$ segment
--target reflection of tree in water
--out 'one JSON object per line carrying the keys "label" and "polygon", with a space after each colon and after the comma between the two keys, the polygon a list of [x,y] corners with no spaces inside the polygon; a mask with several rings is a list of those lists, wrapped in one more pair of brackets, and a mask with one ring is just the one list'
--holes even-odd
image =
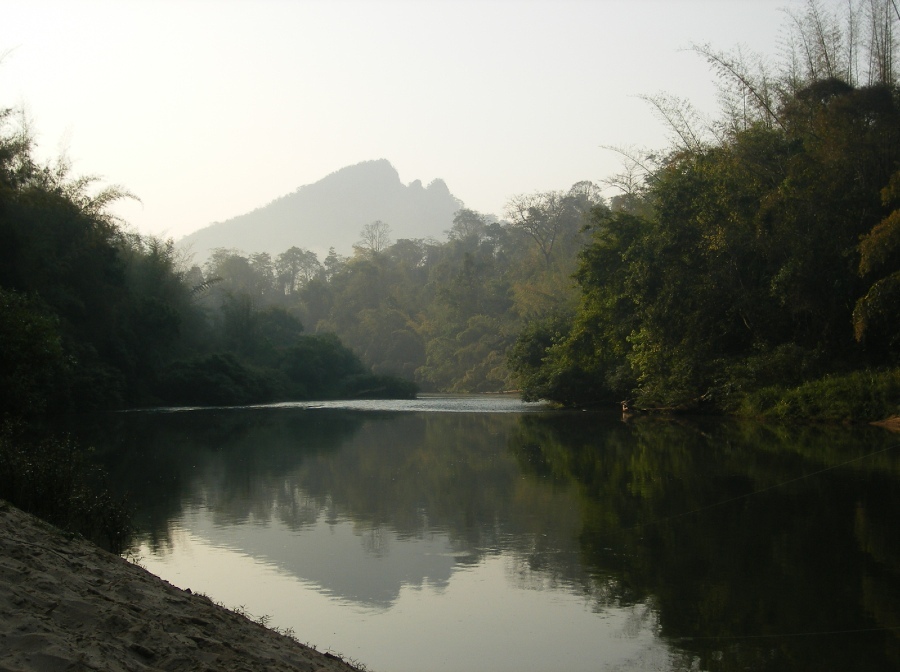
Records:
{"label": "reflection of tree in water", "polygon": [[508,451],[509,436],[517,424],[514,415],[350,413],[318,409],[306,412],[256,409],[193,413],[133,415],[122,421],[105,438],[111,469],[137,502],[152,544],[166,543],[170,522],[179,518],[183,507],[205,507],[218,525],[278,520],[291,529],[302,529],[321,521],[332,524],[351,519],[365,549],[375,555],[389,554],[387,529],[401,539],[419,539],[436,533],[448,537],[456,563],[477,563],[487,555],[512,553],[518,582],[563,586],[578,592],[600,592],[581,569],[576,539],[581,520],[568,484],[545,478],[524,478]]}
{"label": "reflection of tree in water", "polygon": [[[279,521],[292,529],[351,520],[364,548],[377,557],[391,557],[390,538],[417,539],[436,534],[447,535],[457,562],[473,562],[502,552],[509,559],[508,576],[519,587],[565,589],[587,596],[599,610],[608,605],[634,606],[636,624],[654,618],[662,635],[682,650],[687,668],[695,662],[703,669],[887,669],[900,665],[898,630],[886,631],[899,625],[900,544],[897,540],[899,454],[887,449],[895,438],[883,432],[812,427],[788,428],[751,423],[662,421],[647,417],[627,424],[590,413],[509,415],[259,410],[123,416],[105,425],[103,440],[89,441],[105,452],[110,469],[143,510],[145,524],[156,544],[165,541],[170,521],[179,517],[183,506],[204,506],[222,523]],[[845,634],[788,637],[791,633],[839,633]]]}
{"label": "reflection of tree in water", "polygon": [[437,531],[447,535],[456,551],[473,562],[486,555],[516,548],[524,554],[574,553],[573,538],[579,521],[566,489],[522,479],[519,469],[507,452],[507,437],[516,424],[512,415],[429,414],[425,413],[380,418],[368,415],[363,427],[337,453],[312,457],[283,478],[316,502],[329,502],[360,529],[390,528],[401,538],[418,538]]}
{"label": "reflection of tree in water", "polygon": [[385,529],[381,527],[370,527],[361,532],[363,547],[367,553],[377,557],[382,557],[388,554],[389,536],[385,533]]}
{"label": "reflection of tree in water", "polygon": [[321,510],[321,503],[294,492],[282,491],[291,486],[277,479],[279,474],[292,469],[309,455],[334,450],[361,426],[358,416],[337,411],[331,414],[329,423],[303,409],[215,409],[166,413],[159,412],[112,414],[86,419],[83,425],[73,430],[87,445],[95,446],[118,490],[127,494],[137,511],[137,524],[154,550],[170,543],[170,523],[179,518],[185,506],[202,504],[210,507],[221,522],[248,520],[268,520],[274,507],[297,526],[314,523]]}
{"label": "reflection of tree in water", "polygon": [[523,468],[538,477],[568,478],[578,486],[583,517],[580,541],[584,562],[626,601],[651,600],[657,610],[661,634],[684,650],[704,670],[894,669],[900,662],[897,641],[900,543],[896,541],[899,456],[890,448],[895,438],[877,430],[807,427],[796,429],[748,423],[711,422],[706,424],[663,422],[650,418],[628,425],[600,424],[593,418],[569,414],[556,417],[523,416],[513,447]]}
{"label": "reflection of tree in water", "polygon": [[895,482],[875,492],[871,492],[857,502],[854,529],[860,548],[867,556],[867,571],[861,581],[862,603],[866,610],[880,626],[895,629],[886,644],[890,659],[900,667],[900,615],[900,602],[897,598],[897,586],[900,581],[900,538],[897,534],[900,505],[900,495]]}

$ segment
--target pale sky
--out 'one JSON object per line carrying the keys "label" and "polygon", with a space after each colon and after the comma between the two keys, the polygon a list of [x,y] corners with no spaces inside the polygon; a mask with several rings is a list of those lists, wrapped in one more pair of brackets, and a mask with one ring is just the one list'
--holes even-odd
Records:
{"label": "pale sky", "polygon": [[404,183],[442,178],[467,207],[499,215],[512,194],[567,188],[579,180],[599,181],[618,170],[621,159],[603,145],[665,147],[666,130],[639,96],[663,92],[689,99],[706,112],[716,111],[714,77],[703,60],[686,48],[707,42],[726,51],[736,47],[774,56],[786,21],[784,8],[803,9],[803,0],[443,0],[140,0],[92,1],[4,0],[0,28],[0,106],[25,106],[44,158],[67,152],[77,174],[96,174],[135,193],[142,200],[116,208],[138,231],[175,237],[254,209],[345,166],[373,159],[388,158]]}

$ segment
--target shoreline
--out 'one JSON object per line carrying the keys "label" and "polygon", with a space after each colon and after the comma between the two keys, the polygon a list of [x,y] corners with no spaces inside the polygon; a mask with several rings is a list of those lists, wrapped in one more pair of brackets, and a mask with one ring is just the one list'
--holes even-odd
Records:
{"label": "shoreline", "polygon": [[215,670],[333,672],[361,672],[332,653],[322,653],[190,591],[180,589],[123,558],[107,552],[81,538],[64,532],[0,499],[0,669],[4,672],[54,672],[58,670],[171,671]]}

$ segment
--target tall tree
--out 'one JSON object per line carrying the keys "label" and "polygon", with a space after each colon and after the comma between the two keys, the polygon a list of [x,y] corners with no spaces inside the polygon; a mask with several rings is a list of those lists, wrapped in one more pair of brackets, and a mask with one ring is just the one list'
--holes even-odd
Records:
{"label": "tall tree", "polygon": [[355,247],[369,254],[377,254],[387,249],[391,243],[390,235],[391,231],[390,226],[386,223],[380,220],[364,225],[360,232],[360,240]]}
{"label": "tall tree", "polygon": [[293,294],[315,277],[322,272],[323,268],[317,257],[313,252],[295,246],[278,255],[275,264],[275,268],[279,284],[284,294]]}

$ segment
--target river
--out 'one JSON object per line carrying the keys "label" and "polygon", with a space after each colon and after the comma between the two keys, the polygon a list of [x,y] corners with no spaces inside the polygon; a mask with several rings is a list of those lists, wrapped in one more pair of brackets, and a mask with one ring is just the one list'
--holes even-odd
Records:
{"label": "river", "polygon": [[414,401],[320,402],[223,409],[161,409],[92,417],[74,432],[95,447],[119,490],[129,493],[142,532],[137,555],[143,567],[179,586],[202,594],[378,672],[714,670],[900,670],[900,437],[871,427],[782,426],[717,419],[631,417],[599,412],[554,411],[507,396],[426,396]]}

